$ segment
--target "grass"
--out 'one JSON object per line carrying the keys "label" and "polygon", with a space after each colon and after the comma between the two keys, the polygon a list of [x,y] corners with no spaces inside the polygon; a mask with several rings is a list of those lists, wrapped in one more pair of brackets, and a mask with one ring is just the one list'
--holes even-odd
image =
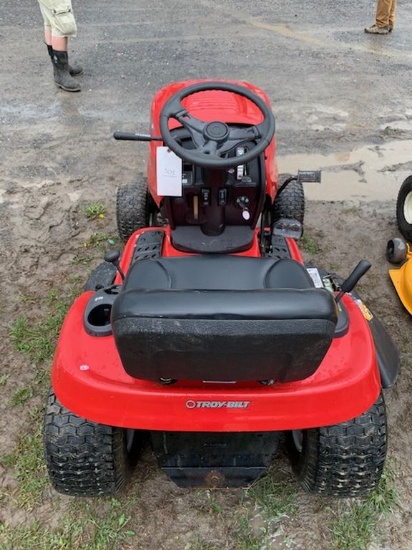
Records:
{"label": "grass", "polygon": [[297,511],[297,493],[295,484],[289,477],[283,480],[279,480],[269,473],[256,482],[248,491],[249,495],[260,508],[267,517],[272,519],[294,515]]}
{"label": "grass", "polygon": [[[63,320],[72,301],[79,292],[79,279],[72,279],[66,292],[62,294],[56,290],[51,291],[44,297],[44,308],[38,311],[44,311],[44,317],[39,316],[33,321],[26,317],[19,317],[9,328],[10,338],[17,351],[25,355],[34,366],[33,375],[28,383],[14,391],[10,399],[10,405],[14,407],[21,407],[34,397],[39,396],[44,400],[49,384],[49,367],[46,363],[52,357]],[[13,451],[1,457],[0,462],[11,469],[18,483],[18,491],[12,495],[18,506],[26,510],[31,510],[41,502],[43,492],[48,482],[46,474],[43,452],[42,435],[42,425],[43,407],[38,405],[28,410],[26,423],[27,427],[17,438],[17,442]],[[38,298],[28,295],[20,298],[25,305],[39,304]]]}
{"label": "grass", "polygon": [[[87,550],[117,550],[125,547],[122,545],[136,535],[136,531],[129,528],[131,516],[125,513],[118,499],[99,499],[96,505],[79,500],[73,501],[65,515],[61,525],[55,530],[48,529],[38,520],[32,521],[28,526],[12,527],[6,524],[0,525],[0,547],[5,550],[72,550],[76,549]],[[99,508],[105,509],[103,515],[98,512]]]}
{"label": "grass", "polygon": [[316,239],[310,235],[304,234],[301,238],[299,242],[301,248],[309,254],[313,256],[321,252],[322,250],[320,245]]}
{"label": "grass", "polygon": [[337,514],[330,524],[332,547],[335,550],[367,550],[371,542],[373,536],[378,532],[382,517],[391,513],[399,506],[399,498],[395,488],[394,476],[388,465],[377,489],[369,495],[363,499],[347,503],[346,508],[343,512]]}
{"label": "grass", "polygon": [[87,219],[91,220],[98,219],[104,219],[105,217],[106,211],[106,207],[102,204],[98,203],[87,206],[85,209],[85,212]]}
{"label": "grass", "polygon": [[13,497],[18,507],[30,512],[41,502],[42,498],[43,492],[48,483],[46,476],[46,471],[43,452],[42,435],[42,408],[38,408],[31,412],[28,423],[29,427],[27,431],[21,434],[12,453],[1,457],[1,463],[14,471],[14,475],[18,482],[18,492]]}
{"label": "grass", "polygon": [[[20,316],[10,325],[9,330],[11,340],[15,347],[19,352],[28,356],[29,360],[37,366],[52,356],[62,323],[70,305],[75,297],[79,292],[79,281],[75,279],[71,281],[71,286],[66,294],[62,295],[56,290],[51,290],[46,297],[46,308],[47,312],[45,316],[33,322],[33,321],[26,317]],[[32,303],[32,297],[24,297],[21,301],[25,300],[28,304]]]}
{"label": "grass", "polygon": [[[22,316],[18,317],[9,327],[10,339],[17,351],[25,355],[36,368],[32,370],[34,374],[30,382],[26,385],[17,389],[12,396],[10,402],[12,406],[21,406],[37,394],[39,388],[43,388],[49,380],[49,369],[43,364],[52,357],[64,318],[71,304],[80,291],[80,279],[71,279],[69,288],[63,295],[55,289],[50,291],[45,298],[45,318],[38,318],[34,321]],[[22,301],[27,305],[37,302],[32,296],[23,296]]]}
{"label": "grass", "polygon": [[245,499],[246,509],[252,507],[256,523],[252,521],[251,510],[247,513],[243,512],[237,519],[237,529],[236,550],[260,550],[272,545],[274,540],[278,539],[279,547],[288,547],[288,534],[282,531],[282,521],[295,516],[299,512],[297,487],[288,475],[280,480],[277,473],[269,473],[260,479],[245,491]]}
{"label": "grass", "polygon": [[[32,520],[36,509],[43,501],[45,490],[49,484],[44,457],[42,436],[43,426],[42,420],[44,409],[38,404],[26,410],[25,428],[18,437],[12,452],[0,456],[0,463],[17,482],[17,490],[14,485],[1,487],[0,501],[11,510],[19,510],[26,513],[26,520],[15,526],[4,521],[0,523],[0,548],[6,550],[72,550],[76,549],[89,550],[116,550],[124,547],[122,544],[137,533],[129,527],[131,516],[127,511],[132,508],[134,501],[130,497],[125,504],[114,498],[94,500],[90,503],[81,499],[64,500],[68,505],[68,512],[62,515],[61,525],[57,528],[50,528],[37,519]],[[70,283],[68,290],[63,294],[54,289],[43,298],[42,309],[44,313],[33,321],[25,317],[19,317],[9,328],[10,337],[16,349],[36,365],[35,374],[31,382],[15,391],[11,399],[11,406],[21,406],[35,396],[44,398],[49,385],[49,372],[48,363],[54,351],[60,328],[68,309],[74,298],[80,292],[80,281],[74,278]],[[39,307],[39,297],[28,295],[21,297],[22,304]],[[58,507],[60,496],[52,496],[54,506]],[[5,385],[7,381],[7,375],[1,375],[0,384]]]}
{"label": "grass", "polygon": [[83,248],[98,248],[102,249],[106,248],[107,244],[111,246],[115,245],[118,239],[109,235],[108,233],[104,232],[95,232],[91,234],[88,240],[83,243]]}

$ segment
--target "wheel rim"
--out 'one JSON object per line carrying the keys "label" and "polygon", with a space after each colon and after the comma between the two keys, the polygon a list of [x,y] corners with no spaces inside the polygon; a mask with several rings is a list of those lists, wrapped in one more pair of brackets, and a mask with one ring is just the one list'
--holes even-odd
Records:
{"label": "wheel rim", "polygon": [[293,430],[292,433],[292,438],[294,445],[296,449],[299,453],[302,453],[303,449],[303,431],[301,430]]}
{"label": "wheel rim", "polygon": [[412,192],[409,192],[405,198],[403,210],[404,216],[405,219],[408,224],[412,224]]}

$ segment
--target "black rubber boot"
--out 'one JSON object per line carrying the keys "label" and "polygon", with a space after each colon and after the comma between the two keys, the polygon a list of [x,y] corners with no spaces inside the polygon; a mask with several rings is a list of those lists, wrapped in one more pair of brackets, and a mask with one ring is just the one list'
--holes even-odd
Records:
{"label": "black rubber boot", "polygon": [[[69,62],[69,72],[71,76],[77,76],[83,74],[83,67],[76,63],[70,64]],[[51,45],[46,44],[50,58],[53,64],[53,49]]]}
{"label": "black rubber boot", "polygon": [[81,88],[77,81],[71,77],[69,71],[68,56],[66,51],[59,51],[53,50],[54,78],[56,85],[64,90],[71,92],[79,92]]}

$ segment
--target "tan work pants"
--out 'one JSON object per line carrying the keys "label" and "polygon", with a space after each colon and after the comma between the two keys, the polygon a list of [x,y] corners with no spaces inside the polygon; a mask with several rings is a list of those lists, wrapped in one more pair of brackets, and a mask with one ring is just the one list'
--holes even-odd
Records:
{"label": "tan work pants", "polygon": [[396,0],[378,0],[376,15],[376,25],[379,27],[385,27],[389,26],[393,28],[394,27],[395,17]]}

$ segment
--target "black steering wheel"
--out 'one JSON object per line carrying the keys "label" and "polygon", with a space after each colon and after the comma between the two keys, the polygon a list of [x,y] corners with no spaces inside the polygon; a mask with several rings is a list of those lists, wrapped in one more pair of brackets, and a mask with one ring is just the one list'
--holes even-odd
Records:
{"label": "black steering wheel", "polygon": [[[237,84],[222,82],[209,81],[188,86],[182,89],[172,96],[164,105],[160,114],[160,130],[163,141],[177,156],[190,163],[206,168],[227,168],[247,163],[256,157],[267,148],[274,135],[275,129],[275,120],[271,109],[263,99],[247,88]],[[213,90],[230,92],[248,99],[259,109],[263,116],[263,120],[260,124],[249,126],[232,128],[222,121],[205,122],[193,117],[183,106],[181,101],[185,98],[196,93]],[[195,148],[190,150],[182,147],[174,137],[169,129],[169,118],[174,118],[189,132]],[[246,141],[256,141],[255,145],[243,155],[235,157],[222,157],[237,146]]]}

